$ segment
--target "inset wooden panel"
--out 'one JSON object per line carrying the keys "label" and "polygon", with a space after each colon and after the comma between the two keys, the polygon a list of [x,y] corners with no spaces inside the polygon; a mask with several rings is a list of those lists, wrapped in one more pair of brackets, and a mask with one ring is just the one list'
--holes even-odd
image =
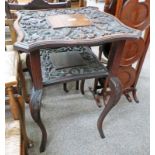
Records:
{"label": "inset wooden panel", "polygon": [[129,26],[137,29],[144,30],[149,24],[150,18],[149,20],[150,16],[150,5],[149,1],[144,1],[140,2],[137,0],[129,0],[131,1],[127,1],[124,5],[122,9],[121,15],[120,16],[120,20],[124,23]]}
{"label": "inset wooden panel", "polygon": [[47,18],[49,22],[52,26],[54,28],[70,27],[86,26],[88,26],[92,24],[92,22],[85,16],[81,14],[67,14],[69,15],[63,14],[65,15],[56,15],[47,17]]}
{"label": "inset wooden panel", "polygon": [[120,67],[118,72],[118,76],[122,84],[123,89],[130,88],[133,84],[135,80],[136,71],[135,70],[132,66],[127,66],[129,67]]}
{"label": "inset wooden panel", "polygon": [[132,64],[138,60],[138,58],[139,60],[144,50],[145,44],[143,39],[141,37],[141,39],[126,41],[125,47],[124,48],[122,57],[121,61],[120,66],[127,66]]}
{"label": "inset wooden panel", "polygon": [[84,60],[79,53],[73,52],[56,52],[58,53],[52,52],[50,56],[51,58],[51,60],[53,64],[55,67],[55,69],[70,68],[70,67],[81,66],[86,65],[84,61]]}

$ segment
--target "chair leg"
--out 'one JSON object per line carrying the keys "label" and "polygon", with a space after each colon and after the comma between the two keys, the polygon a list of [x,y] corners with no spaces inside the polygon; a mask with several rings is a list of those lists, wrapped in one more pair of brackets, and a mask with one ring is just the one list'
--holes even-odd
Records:
{"label": "chair leg", "polygon": [[[14,92],[13,87],[9,87],[7,88],[6,88],[8,96],[9,96],[9,103],[11,111],[12,114],[14,119],[16,120],[20,120],[21,129],[21,133],[22,141],[24,142],[25,146],[25,151],[23,151],[23,149],[22,147],[21,153],[24,154],[24,152],[25,152],[27,147],[32,147],[33,145],[32,146],[32,141],[29,140],[27,134],[26,135],[25,119],[25,106],[22,96],[18,95],[18,96],[14,94]],[[22,146],[23,148],[23,144],[22,142]]]}
{"label": "chair leg", "polygon": [[21,138],[21,144],[20,155],[27,155],[27,152],[25,148],[25,144],[23,140]]}
{"label": "chair leg", "polygon": [[79,90],[79,81],[77,79],[76,84],[76,90]]}
{"label": "chair leg", "polygon": [[23,100],[22,96],[18,95],[17,97],[18,103],[17,101],[19,109],[20,120],[22,135],[25,146],[25,148],[29,148],[33,146],[33,142],[28,138],[26,130],[25,119],[25,104]]}
{"label": "chair leg", "polygon": [[96,94],[98,82],[98,79],[95,79],[94,82],[94,90],[93,90]]}
{"label": "chair leg", "polygon": [[63,88],[66,93],[69,92],[67,88],[67,83],[64,83],[63,86]]}
{"label": "chair leg", "polygon": [[20,61],[18,69],[19,76],[22,86],[22,96],[23,96],[26,103],[29,103],[30,99],[27,93],[26,87],[26,83],[24,75],[22,69],[22,65]]}
{"label": "chair leg", "polygon": [[132,99],[130,95],[129,96],[129,92],[124,92],[124,94],[126,98],[129,102],[132,102]]}
{"label": "chair leg", "polygon": [[9,103],[11,111],[12,114],[14,119],[17,120],[19,119],[18,109],[16,105],[17,102],[15,97],[14,96],[13,87],[10,87],[6,88],[7,93],[9,97]]}
{"label": "chair leg", "polygon": [[83,96],[85,94],[84,89],[85,80],[81,80],[80,86],[80,90]]}
{"label": "chair leg", "polygon": [[30,58],[29,54],[27,54],[26,59],[26,65],[28,69],[28,71],[30,75],[32,82],[33,83],[32,73],[31,68],[30,62]]}
{"label": "chair leg", "polygon": [[79,0],[79,7],[85,7],[86,5],[86,1],[84,0]]}
{"label": "chair leg", "polygon": [[109,81],[109,85],[111,90],[111,94],[109,99],[107,103],[106,105],[105,103],[105,107],[99,117],[97,123],[97,125],[101,138],[105,138],[102,127],[103,122],[106,116],[109,112],[118,102],[121,96],[122,92],[121,84],[118,78],[114,77],[111,77]]}
{"label": "chair leg", "polygon": [[101,61],[102,55],[102,46],[100,46],[99,49],[99,56],[98,57],[99,61]]}
{"label": "chair leg", "polygon": [[137,90],[135,88],[132,90],[132,94],[134,99],[136,103],[139,103],[138,97],[137,96],[137,92],[136,94]]}

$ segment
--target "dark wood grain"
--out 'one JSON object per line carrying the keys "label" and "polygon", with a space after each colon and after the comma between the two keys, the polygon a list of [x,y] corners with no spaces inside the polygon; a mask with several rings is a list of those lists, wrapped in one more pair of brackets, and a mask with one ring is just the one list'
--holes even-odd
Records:
{"label": "dark wood grain", "polygon": [[[75,9],[55,10],[45,11],[47,10],[37,11],[22,11],[18,14],[18,18],[15,23],[15,28],[18,34],[18,38],[16,44],[15,42],[15,47],[17,50],[21,50],[25,52],[28,52],[36,50],[35,49],[48,47],[49,48],[53,48],[66,46],[85,45],[93,46],[97,45],[102,44],[105,42],[109,42],[122,39],[130,39],[139,38],[141,34],[141,32],[137,30],[133,29],[130,28],[121,23],[119,20],[114,17],[110,15],[100,11],[96,8],[92,7],[84,7],[86,8]],[[55,30],[49,25],[48,24],[46,20],[43,21],[43,18],[35,18],[36,14],[38,16],[36,17],[42,16],[45,18],[50,15],[53,14],[59,15],[60,14],[71,14],[76,13],[83,14],[94,23],[93,24],[92,26],[79,27],[73,28],[61,28],[57,30]],[[42,20],[43,22],[42,28],[39,28],[40,24],[36,25],[35,23],[37,22],[41,22]],[[33,31],[36,30],[32,27],[38,27],[38,30],[39,31]],[[22,18],[23,15],[26,18]],[[33,18],[29,18],[30,15]],[[25,34],[26,36],[23,35]]]}
{"label": "dark wood grain", "polygon": [[111,89],[111,94],[109,99],[105,106],[105,107],[99,117],[97,123],[97,125],[101,138],[105,138],[105,135],[104,135],[102,127],[103,123],[104,120],[106,116],[110,111],[118,102],[121,96],[122,92],[121,83],[118,78],[111,76],[113,77],[110,77],[109,81],[109,85]]}

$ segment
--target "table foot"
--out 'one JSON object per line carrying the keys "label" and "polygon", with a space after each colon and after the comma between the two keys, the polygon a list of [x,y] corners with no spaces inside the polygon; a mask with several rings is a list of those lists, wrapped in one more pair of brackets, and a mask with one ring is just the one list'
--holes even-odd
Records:
{"label": "table foot", "polygon": [[42,138],[40,148],[40,152],[44,152],[46,147],[47,137],[47,133],[45,128],[42,122],[40,115],[41,100],[42,94],[42,89],[37,90],[36,91],[33,87],[32,92],[30,103],[30,109],[31,115],[33,119],[37,124],[39,126],[42,133]]}
{"label": "table foot", "polygon": [[133,98],[137,104],[138,102],[139,104],[138,96],[137,98],[137,94],[136,91],[137,93],[136,89],[133,89],[132,93],[133,97]]}
{"label": "table foot", "polygon": [[92,94],[96,102],[96,104],[100,109],[102,106],[102,105],[100,101],[100,94],[97,92],[92,89],[94,88],[89,87],[89,90]]}
{"label": "table foot", "polygon": [[100,134],[101,138],[104,138],[105,137],[103,132],[102,125],[104,120],[106,116],[109,112],[118,102],[121,96],[122,92],[121,84],[118,78],[114,77],[111,77],[109,81],[109,84],[111,91],[110,97],[106,105],[105,106],[105,107],[99,117],[97,123],[98,130]]}

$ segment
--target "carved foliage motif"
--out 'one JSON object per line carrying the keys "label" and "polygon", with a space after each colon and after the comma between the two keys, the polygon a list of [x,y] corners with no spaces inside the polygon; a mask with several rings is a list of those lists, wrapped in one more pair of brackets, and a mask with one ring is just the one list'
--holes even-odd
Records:
{"label": "carved foliage motif", "polygon": [[[40,50],[41,60],[41,66],[42,72],[43,82],[46,83],[50,81],[50,83],[53,83],[55,79],[61,80],[65,78],[75,76],[82,75],[94,74],[98,72],[99,72],[104,75],[107,74],[107,71],[103,65],[99,63],[98,59],[97,58],[91,51],[89,47],[72,47],[74,48],[66,47],[62,47],[64,48],[52,49],[42,49]],[[59,52],[75,52],[80,54],[85,63],[85,65],[72,67],[59,69],[56,69],[50,57],[53,51],[54,52],[56,53]]]}
{"label": "carved foliage motif", "polygon": [[[24,34],[24,38],[22,42],[27,43],[27,44],[32,43],[36,41],[53,40],[57,39],[62,40],[81,40],[79,39],[87,40],[96,38],[100,38],[104,36],[106,37],[108,36],[121,35],[126,34],[135,35],[139,36],[140,32],[140,31],[132,29],[122,24],[112,16],[106,13],[99,11],[97,8],[93,7],[84,7],[86,8],[74,9],[64,9],[35,11],[27,11],[29,10],[20,11],[21,17],[19,24]],[[80,14],[84,14],[87,18],[91,20],[93,23],[91,26],[68,28],[53,29],[51,25],[47,22],[47,17],[52,15],[71,14],[76,14],[76,13]]]}

